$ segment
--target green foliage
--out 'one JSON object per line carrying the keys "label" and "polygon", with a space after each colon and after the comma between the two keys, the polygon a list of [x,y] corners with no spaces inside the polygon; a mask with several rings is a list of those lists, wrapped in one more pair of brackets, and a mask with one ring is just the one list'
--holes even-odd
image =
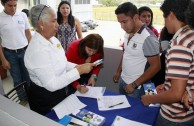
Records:
{"label": "green foliage", "polygon": [[[93,15],[94,19],[100,20],[113,21],[117,21],[117,19],[115,13],[116,6],[114,7],[93,7]],[[164,25],[163,13],[160,11],[159,7],[151,7],[152,10],[154,14],[153,19],[153,24],[156,25]]]}
{"label": "green foliage", "polygon": [[99,0],[100,3],[108,7],[114,6],[118,6],[122,1],[123,0]]}

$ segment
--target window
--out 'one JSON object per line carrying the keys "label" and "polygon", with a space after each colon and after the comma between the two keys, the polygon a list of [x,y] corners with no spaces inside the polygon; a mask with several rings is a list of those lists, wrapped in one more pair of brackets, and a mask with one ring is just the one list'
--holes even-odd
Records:
{"label": "window", "polygon": [[65,0],[68,1],[71,5],[71,0]]}
{"label": "window", "polygon": [[87,1],[87,0],[83,0],[83,4],[88,4],[86,3]]}
{"label": "window", "polygon": [[75,0],[75,4],[79,4],[78,1],[80,0]]}
{"label": "window", "polygon": [[79,0],[79,4],[82,4],[83,1],[81,0]]}

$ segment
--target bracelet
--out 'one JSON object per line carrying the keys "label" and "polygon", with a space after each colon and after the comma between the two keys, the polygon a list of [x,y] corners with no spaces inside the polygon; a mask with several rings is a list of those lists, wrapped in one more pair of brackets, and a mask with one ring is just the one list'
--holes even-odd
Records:
{"label": "bracelet", "polygon": [[134,82],[131,84],[134,89],[137,89],[138,87],[138,85]]}
{"label": "bracelet", "polygon": [[95,81],[97,81],[97,77],[96,74],[92,74],[91,76],[93,77]]}

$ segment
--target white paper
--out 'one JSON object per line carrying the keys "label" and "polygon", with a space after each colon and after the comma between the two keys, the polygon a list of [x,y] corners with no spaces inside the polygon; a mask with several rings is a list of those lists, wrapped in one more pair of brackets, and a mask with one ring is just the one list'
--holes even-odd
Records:
{"label": "white paper", "polygon": [[98,108],[100,111],[112,110],[117,109],[126,108],[131,107],[131,106],[128,101],[125,95],[119,95],[115,96],[104,96],[97,98]]}
{"label": "white paper", "polygon": [[72,118],[70,122],[76,123],[74,124],[69,124],[66,126],[76,126],[76,124],[78,124],[82,126],[93,126],[93,125],[85,122],[79,119],[77,119],[73,117]]}
{"label": "white paper", "polygon": [[124,118],[120,116],[116,116],[115,120],[114,121],[111,126],[152,126],[147,124],[146,124],[134,121]]}
{"label": "white paper", "polygon": [[156,104],[150,104],[149,107],[160,107],[160,104],[158,103]]}
{"label": "white paper", "polygon": [[72,113],[77,110],[84,108],[86,105],[81,102],[76,96],[76,95],[73,94],[69,96],[62,101],[53,108],[56,114],[59,119],[63,118],[65,115],[68,115]]}
{"label": "white paper", "polygon": [[85,86],[89,89],[88,92],[84,93],[83,94],[78,91],[75,92],[75,95],[83,97],[96,98],[103,96],[103,95],[105,91],[106,87],[99,87]]}

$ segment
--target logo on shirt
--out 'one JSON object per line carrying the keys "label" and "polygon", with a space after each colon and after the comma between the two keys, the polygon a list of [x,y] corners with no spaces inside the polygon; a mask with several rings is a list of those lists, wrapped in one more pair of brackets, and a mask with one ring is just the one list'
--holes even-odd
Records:
{"label": "logo on shirt", "polygon": [[132,48],[134,49],[138,46],[136,45],[138,44],[134,43]]}
{"label": "logo on shirt", "polygon": [[18,21],[18,24],[24,24],[24,21]]}
{"label": "logo on shirt", "polygon": [[57,48],[60,49],[62,48],[61,44],[57,44]]}

